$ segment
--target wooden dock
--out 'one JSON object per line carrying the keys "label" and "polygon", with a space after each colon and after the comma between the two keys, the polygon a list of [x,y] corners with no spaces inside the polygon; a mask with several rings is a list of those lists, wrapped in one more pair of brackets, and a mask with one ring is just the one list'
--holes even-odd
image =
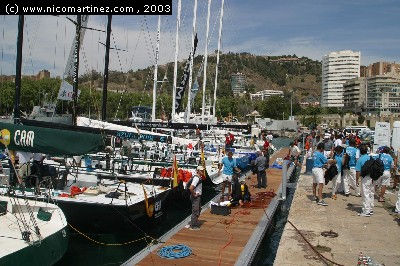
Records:
{"label": "wooden dock", "polygon": [[[258,244],[262,237],[258,231],[266,232],[266,217],[270,220],[266,210],[272,200],[276,201],[276,198],[272,199],[270,193],[264,193],[271,191],[278,192],[281,182],[282,170],[269,168],[267,172],[267,189],[260,189],[253,187],[256,183],[256,177],[246,178],[246,182],[249,187],[252,197],[258,198],[249,205],[245,207],[233,207],[230,216],[223,216],[211,214],[209,208],[205,209],[200,216],[201,228],[199,231],[194,231],[184,228],[187,220],[176,226],[175,232],[171,233],[162,239],[165,243],[155,248],[144,250],[127,261],[124,265],[233,265],[239,260],[248,260],[248,248]],[[165,259],[158,256],[157,252],[162,247],[176,244],[184,244],[190,247],[193,253],[188,257],[180,259]],[[276,158],[283,157],[287,154],[287,149],[282,149],[274,154],[270,159],[272,165]],[[258,242],[256,244],[248,243],[250,238]]]}

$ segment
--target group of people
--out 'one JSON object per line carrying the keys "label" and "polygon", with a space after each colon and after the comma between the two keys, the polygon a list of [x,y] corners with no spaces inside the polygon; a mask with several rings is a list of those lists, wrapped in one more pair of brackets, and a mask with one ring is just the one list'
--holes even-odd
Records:
{"label": "group of people", "polygon": [[[350,190],[354,189],[354,196],[358,197],[362,197],[362,210],[359,215],[365,217],[370,217],[373,213],[375,192],[379,202],[384,202],[386,189],[390,184],[393,174],[394,184],[395,188],[396,182],[400,176],[400,161],[399,163],[400,149],[397,154],[397,157],[391,148],[385,146],[378,149],[377,154],[372,153],[371,145],[362,143],[358,135],[354,134],[346,135],[335,132],[325,133],[322,138],[314,132],[306,138],[305,148],[313,160],[313,166],[312,170],[313,178],[313,196],[318,205],[327,206],[328,204],[324,201],[322,193],[327,173],[336,173],[332,180],[332,199],[337,200],[337,194],[342,192],[346,197],[350,197]],[[370,170],[372,162],[377,160],[377,164],[383,166],[382,173],[379,172],[379,176],[374,175],[379,171]],[[400,213],[400,189],[399,191],[395,211],[396,213]],[[336,167],[336,170],[330,171],[332,167]]]}
{"label": "group of people", "polygon": [[32,175],[40,175],[43,167],[43,161],[45,158],[44,154],[40,153],[33,153],[21,151],[16,152],[12,151],[9,151],[8,154],[1,154],[0,159],[8,159],[12,170],[10,173],[9,182],[10,185],[15,185],[18,183],[28,182],[27,178]]}

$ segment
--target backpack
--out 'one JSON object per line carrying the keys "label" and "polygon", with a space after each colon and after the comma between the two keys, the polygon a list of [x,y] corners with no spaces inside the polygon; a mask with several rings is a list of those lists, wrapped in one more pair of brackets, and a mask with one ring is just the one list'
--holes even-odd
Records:
{"label": "backpack", "polygon": [[327,185],[329,181],[333,179],[338,173],[338,169],[336,165],[337,164],[332,164],[325,172],[324,177],[325,181],[325,185]]}
{"label": "backpack", "polygon": [[343,160],[342,169],[350,169],[349,165],[350,157],[346,152],[346,149],[344,149]]}
{"label": "backpack", "polygon": [[[191,183],[192,185],[193,180],[196,175],[193,175],[187,183],[186,186],[183,191],[183,198],[186,199],[190,198],[191,193],[189,187],[190,189]],[[202,178],[199,177],[199,181],[195,187],[195,189],[198,185],[202,183]]]}
{"label": "backpack", "polygon": [[361,176],[364,177],[368,175],[372,178],[371,179],[375,181],[379,179],[383,174],[384,170],[384,165],[382,160],[380,159],[381,155],[379,155],[379,157],[375,159],[374,159],[371,155],[369,160],[365,162],[361,169]]}

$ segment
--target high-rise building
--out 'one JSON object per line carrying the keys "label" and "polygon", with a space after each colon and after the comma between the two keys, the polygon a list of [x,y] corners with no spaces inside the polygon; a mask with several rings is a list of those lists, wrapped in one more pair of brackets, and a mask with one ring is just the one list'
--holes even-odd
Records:
{"label": "high-rise building", "polygon": [[382,75],[378,76],[371,77],[367,79],[367,111],[373,113],[400,113],[400,78],[387,75]]}
{"label": "high-rise building", "polygon": [[365,109],[366,103],[366,88],[367,82],[365,77],[359,77],[361,78],[356,78],[348,80],[343,84],[343,88],[344,108],[346,110],[356,112],[360,112]]}
{"label": "high-rise building", "polygon": [[231,76],[231,87],[234,95],[240,94],[241,93],[245,91],[246,78],[245,74],[241,73],[237,72],[239,73],[233,74]]}
{"label": "high-rise building", "polygon": [[321,107],[344,107],[343,90],[343,85],[348,79],[356,78],[360,76],[360,52],[356,52],[349,50],[343,50],[345,51],[332,52],[322,58],[322,92]]}
{"label": "high-rise building", "polygon": [[396,75],[400,77],[400,64],[396,64],[394,61],[393,63],[387,62],[375,62],[367,67],[366,75],[367,77],[371,77],[379,75],[387,75],[396,76]]}

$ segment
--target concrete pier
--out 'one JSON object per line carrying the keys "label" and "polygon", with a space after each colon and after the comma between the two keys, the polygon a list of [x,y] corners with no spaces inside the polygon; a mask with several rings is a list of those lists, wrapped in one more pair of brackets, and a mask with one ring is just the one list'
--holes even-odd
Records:
{"label": "concrete pier", "polygon": [[[330,260],[340,265],[357,265],[360,252],[382,265],[400,265],[400,216],[393,213],[396,194],[389,190],[386,194],[386,203],[380,203],[375,199],[374,215],[370,217],[361,217],[357,215],[361,210],[361,197],[338,195],[337,200],[331,199],[331,183],[324,187],[324,196],[328,206],[319,206],[312,199],[312,175],[301,174],[299,178],[288,219],[303,235],[318,252]],[[297,230],[288,222],[284,229],[274,264],[279,265],[333,265],[326,262],[310,247]],[[322,236],[321,232],[331,230],[337,233],[337,237],[332,238]]]}

